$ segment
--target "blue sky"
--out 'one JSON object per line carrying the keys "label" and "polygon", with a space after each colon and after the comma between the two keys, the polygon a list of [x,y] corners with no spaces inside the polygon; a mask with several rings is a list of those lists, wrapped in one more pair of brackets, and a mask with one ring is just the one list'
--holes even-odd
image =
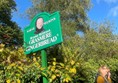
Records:
{"label": "blue sky", "polygon": [[92,4],[93,6],[89,12],[88,11],[88,16],[89,16],[91,20],[96,22],[99,23],[105,20],[105,19],[109,20],[114,23],[114,34],[118,34],[118,0],[92,0]]}
{"label": "blue sky", "polygon": [[13,13],[12,21],[13,20],[14,21],[23,29],[27,26],[29,25],[30,21],[26,15],[26,10],[30,7],[32,6],[31,0],[15,0],[16,4],[17,4],[16,9],[17,7],[17,11]]}
{"label": "blue sky", "polygon": [[[92,2],[92,7],[88,13],[88,15],[91,20],[96,22],[99,23],[105,20],[106,19],[110,20],[110,21],[114,22],[115,26],[114,27],[114,34],[118,34],[118,0],[94,0],[90,1]],[[30,22],[26,15],[25,14],[26,10],[30,7],[31,7],[32,3],[31,4],[30,0],[15,0],[17,5],[17,9],[18,11],[13,13],[13,17],[12,20],[14,21],[23,29],[27,26],[28,26]]]}

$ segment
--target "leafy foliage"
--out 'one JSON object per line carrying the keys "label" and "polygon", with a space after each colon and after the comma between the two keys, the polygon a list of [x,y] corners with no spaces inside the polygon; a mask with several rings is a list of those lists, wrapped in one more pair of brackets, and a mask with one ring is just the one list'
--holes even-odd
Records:
{"label": "leafy foliage", "polygon": [[15,46],[13,47],[21,45],[19,46],[21,46],[23,42],[23,37],[22,39],[23,33],[20,28],[19,29],[16,25],[16,29],[14,26],[13,28],[8,26],[0,26],[0,43],[4,43],[7,47],[10,46]]}
{"label": "leafy foliage", "polygon": [[[86,13],[90,8],[91,7],[90,4],[90,0],[55,0],[57,1],[53,0],[32,0],[33,6],[28,10],[28,14],[30,18],[31,18],[35,17],[33,16],[40,12],[45,12],[52,13],[56,11],[60,11],[62,23],[64,21],[66,24],[71,23],[71,24],[74,23],[74,26],[72,26],[66,29],[75,28],[76,30],[80,30],[85,31],[87,28],[88,30],[88,27],[84,25],[87,25],[86,20],[87,22],[87,17]],[[65,28],[67,27],[62,27]],[[64,31],[66,31],[65,29]],[[71,33],[71,30],[70,31]]]}
{"label": "leafy foliage", "polygon": [[[16,10],[15,5],[16,7],[16,2],[15,4],[14,0],[1,0],[0,3],[0,17],[1,15],[0,20],[0,24],[8,26],[11,25],[13,25],[13,22],[11,20],[11,14],[13,10]],[[5,20],[4,18],[5,16]]]}
{"label": "leafy foliage", "polygon": [[[26,83],[30,82],[33,83],[37,83],[42,82],[42,76],[46,77],[50,83],[92,83],[94,82],[94,78],[100,65],[106,64],[110,67],[112,75],[111,79],[115,82],[117,82],[118,76],[118,42],[117,38],[118,36],[113,35],[110,29],[111,28],[111,24],[105,23],[100,24],[96,29],[89,27],[91,29],[87,30],[88,25],[86,25],[87,18],[86,13],[89,10],[90,6],[90,0],[56,0],[58,1],[52,0],[32,0],[33,4],[33,6],[29,11],[31,19],[36,13],[45,11],[51,13],[55,11],[59,10],[61,14],[62,23],[64,39],[64,42],[59,45],[56,45],[47,49],[46,49],[48,56],[48,69],[46,70],[47,69],[41,67],[41,60],[40,53],[33,53],[27,56],[23,53],[24,51],[22,47],[18,47],[18,49],[14,48],[14,46],[12,47],[5,47],[5,45],[4,44],[0,44],[0,69],[0,81],[9,83],[11,82],[22,83]],[[3,26],[3,21],[0,26],[0,36],[2,40],[3,38],[5,43],[10,35],[11,40],[16,33],[17,29],[12,29],[11,25],[6,26]],[[82,37],[77,34],[76,33],[77,30],[81,30],[81,29],[87,33],[82,36]],[[8,36],[6,39],[4,38],[4,34]],[[10,40],[7,42],[11,42],[12,41]],[[0,2],[1,3],[3,3],[2,0]],[[30,12],[33,11],[33,14]],[[20,35],[20,32],[18,28],[19,33]]]}
{"label": "leafy foliage", "polygon": [[[48,58],[48,70],[44,73],[45,68],[42,68],[41,65],[41,61],[40,57],[38,53],[36,54],[34,53],[29,55],[30,57],[30,59],[27,58],[23,53],[23,49],[21,48],[15,51],[14,48],[4,48],[4,46],[2,43],[0,46],[0,51],[1,65],[3,65],[5,69],[5,75],[1,69],[1,71],[5,76],[5,78],[4,79],[9,82],[9,81],[12,82],[20,81],[21,83],[25,83],[29,82],[36,83],[41,82],[42,76],[44,76],[48,79],[50,83],[61,83],[59,82],[66,83],[70,83],[68,82],[75,83],[83,83],[81,82],[88,83],[93,83],[94,81],[94,79],[98,70],[99,66],[104,64],[109,66],[112,74],[112,77],[111,77],[114,82],[117,82],[118,76],[117,71],[118,73],[118,54],[117,49],[118,42],[116,41],[104,41],[105,37],[107,40],[107,35],[110,35],[108,34],[97,34],[99,33],[93,30],[89,30],[91,31],[87,31],[86,35],[84,37],[80,37],[77,35],[61,44],[58,52],[62,52],[56,56],[60,56],[59,55],[62,57],[56,57]],[[108,36],[108,37],[110,40],[112,36]],[[109,45],[109,49],[106,49],[104,48],[108,48]],[[110,52],[114,51],[114,53],[112,53]],[[2,80],[2,78],[4,77],[0,76]],[[95,50],[94,49],[97,49],[97,51]],[[116,40],[113,38],[112,38],[112,39]],[[105,49],[104,52],[103,49]],[[91,43],[92,41],[92,45]]]}
{"label": "leafy foliage", "polygon": [[23,42],[22,35],[23,34],[21,30],[17,24],[11,20],[12,16],[12,12],[16,10],[16,4],[14,0],[1,0],[0,3],[0,43],[3,43],[7,46],[16,45],[14,46],[22,45]]}

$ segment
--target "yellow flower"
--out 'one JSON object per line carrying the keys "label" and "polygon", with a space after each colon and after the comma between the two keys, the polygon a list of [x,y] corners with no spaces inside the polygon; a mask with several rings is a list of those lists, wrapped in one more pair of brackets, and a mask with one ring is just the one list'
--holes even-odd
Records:
{"label": "yellow flower", "polygon": [[20,75],[21,74],[17,74],[15,75],[19,77]]}
{"label": "yellow flower", "polygon": [[10,54],[15,55],[15,52],[11,51]]}
{"label": "yellow flower", "polygon": [[51,78],[53,80],[57,77],[54,75],[52,75]]}
{"label": "yellow flower", "polygon": [[76,74],[76,68],[70,68],[70,73],[72,73]]}
{"label": "yellow flower", "polygon": [[18,64],[21,64],[21,61],[18,61]]}
{"label": "yellow flower", "polygon": [[68,76],[66,79],[66,82],[69,82],[71,80]]}
{"label": "yellow flower", "polygon": [[57,74],[57,78],[58,77],[61,75]]}
{"label": "yellow flower", "polygon": [[5,82],[10,83],[10,79],[9,79]]}
{"label": "yellow flower", "polygon": [[22,53],[23,51],[23,47],[22,49],[21,47],[17,50]]}
{"label": "yellow flower", "polygon": [[3,48],[2,49],[1,47],[0,52],[3,52]]}
{"label": "yellow flower", "polygon": [[64,67],[64,64],[62,63],[59,64],[63,67]]}
{"label": "yellow flower", "polygon": [[51,69],[51,71],[55,71],[55,67],[53,66]]}
{"label": "yellow flower", "polygon": [[36,59],[37,58],[33,57],[33,61],[36,61]]}
{"label": "yellow flower", "polygon": [[54,80],[51,79],[49,79],[49,81],[50,83]]}
{"label": "yellow flower", "polygon": [[67,79],[63,79],[63,82],[67,81],[65,80]]}
{"label": "yellow flower", "polygon": [[63,82],[69,83],[68,82],[72,80],[70,79],[72,78],[68,77],[64,79],[63,78]]}
{"label": "yellow flower", "polygon": [[18,68],[23,71],[23,68],[19,66]]}
{"label": "yellow flower", "polygon": [[4,48],[5,45],[4,44],[0,44],[0,52],[2,52]]}
{"label": "yellow flower", "polygon": [[44,70],[46,68],[41,67],[40,70]]}
{"label": "yellow flower", "polygon": [[5,45],[4,44],[0,44],[0,46],[2,49]]}
{"label": "yellow flower", "polygon": [[56,62],[53,62],[54,67],[56,64]]}
{"label": "yellow flower", "polygon": [[68,78],[66,78],[65,81],[68,82],[69,82]]}
{"label": "yellow flower", "polygon": [[75,63],[76,62],[72,60],[71,63],[71,65],[74,65]]}
{"label": "yellow flower", "polygon": [[17,83],[21,83],[19,79],[17,79]]}
{"label": "yellow flower", "polygon": [[54,61],[56,61],[56,58],[53,58]]}
{"label": "yellow flower", "polygon": [[69,70],[68,66],[66,66],[65,69],[68,70]]}
{"label": "yellow flower", "polygon": [[33,56],[37,55],[35,54],[37,53],[33,53]]}
{"label": "yellow flower", "polygon": [[37,62],[34,63],[38,66],[39,66],[39,63]]}
{"label": "yellow flower", "polygon": [[16,65],[17,64],[13,63],[10,65],[12,67]]}

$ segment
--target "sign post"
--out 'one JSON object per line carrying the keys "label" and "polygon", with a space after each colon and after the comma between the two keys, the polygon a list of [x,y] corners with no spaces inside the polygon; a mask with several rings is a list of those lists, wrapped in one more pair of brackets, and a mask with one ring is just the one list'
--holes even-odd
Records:
{"label": "sign post", "polygon": [[[46,69],[47,69],[47,58],[46,51],[44,49],[51,46],[62,42],[63,41],[62,36],[61,27],[60,20],[60,16],[59,12],[56,12],[52,14],[46,13],[48,12],[42,12],[44,13],[37,14],[32,20],[29,26],[27,26],[24,30],[24,40],[25,54],[28,54],[36,52],[40,50],[42,50],[41,53],[42,67]],[[44,76],[43,79],[43,83],[48,83],[48,81]],[[44,72],[46,72],[45,70]]]}
{"label": "sign post", "polygon": [[[42,50],[41,53],[42,67],[46,69],[42,72],[44,72],[44,74],[47,69],[47,55],[45,50]],[[48,83],[48,82],[47,78],[43,76],[43,83]]]}

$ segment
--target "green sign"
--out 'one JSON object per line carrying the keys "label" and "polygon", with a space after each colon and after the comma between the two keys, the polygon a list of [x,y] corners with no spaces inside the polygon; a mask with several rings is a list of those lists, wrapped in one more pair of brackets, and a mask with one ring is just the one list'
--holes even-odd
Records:
{"label": "green sign", "polygon": [[30,25],[24,29],[24,40],[25,54],[27,54],[32,53],[37,51],[48,47],[54,45],[63,41],[62,36],[61,27],[60,20],[60,16],[59,12],[56,12],[50,15],[49,13],[44,12],[42,13],[41,13],[35,16],[32,20]]}

